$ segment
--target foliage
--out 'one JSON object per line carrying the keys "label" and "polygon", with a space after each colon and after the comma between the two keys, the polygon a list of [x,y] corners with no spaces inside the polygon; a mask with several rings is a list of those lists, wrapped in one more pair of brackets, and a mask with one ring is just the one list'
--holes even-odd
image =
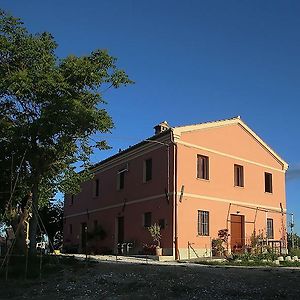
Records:
{"label": "foliage", "polygon": [[[32,202],[35,207],[46,205],[50,198],[59,190],[65,193],[77,193],[81,182],[91,177],[91,173],[87,171],[90,166],[90,156],[95,149],[104,149],[108,147],[105,141],[93,141],[92,136],[97,133],[109,133],[113,126],[111,118],[103,107],[105,102],[101,95],[100,88],[118,87],[132,83],[124,71],[116,68],[116,59],[111,56],[104,50],[95,50],[90,54],[79,57],[72,55],[62,59],[58,59],[55,54],[57,44],[51,34],[46,32],[35,34],[29,33],[20,20],[0,10],[0,150],[0,179],[1,211],[3,219],[6,212],[12,212],[14,216],[6,215],[7,218],[12,218],[19,213],[19,207],[32,196]],[[34,209],[30,229],[31,249],[35,249],[37,218]],[[74,164],[80,162],[85,171],[77,173]]]}
{"label": "foliage", "polygon": [[39,213],[45,227],[45,228],[41,227],[41,234],[47,234],[50,242],[50,246],[55,244],[54,243],[54,242],[58,242],[57,240],[60,234],[61,235],[62,235],[63,229],[63,202],[56,202],[52,201],[47,204],[48,205],[43,206]]}
{"label": "foliage", "polygon": [[262,260],[273,261],[276,259],[277,259],[278,255],[276,253],[270,252],[261,253],[257,254],[247,252],[245,253],[237,253],[233,254],[231,260],[236,260],[247,261],[251,260],[257,263],[261,262]]}
{"label": "foliage", "polygon": [[143,244],[143,248],[142,253],[144,255],[156,255],[156,251],[157,245],[153,245]]}
{"label": "foliage", "polygon": [[226,254],[226,250],[228,250],[228,240],[229,236],[228,229],[222,229],[218,231],[218,239],[213,239],[212,242],[212,249],[213,255],[222,256]]}
{"label": "foliage", "polygon": [[161,234],[160,230],[161,230],[159,225],[156,223],[152,225],[148,228],[148,229],[152,238],[154,242],[156,242],[158,247],[160,247]]}
{"label": "foliage", "polygon": [[300,248],[291,248],[289,251],[289,255],[292,256],[298,256],[299,259],[300,257]]}
{"label": "foliage", "polygon": [[[298,234],[294,233],[293,235],[290,233],[288,233],[287,236],[288,249],[291,249],[293,246],[293,244],[295,248],[300,247],[300,236]],[[293,238],[293,242],[292,240]]]}

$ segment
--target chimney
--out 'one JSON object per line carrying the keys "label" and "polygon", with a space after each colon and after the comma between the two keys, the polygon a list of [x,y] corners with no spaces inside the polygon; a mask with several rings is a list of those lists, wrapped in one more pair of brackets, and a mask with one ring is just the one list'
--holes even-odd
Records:
{"label": "chimney", "polygon": [[157,135],[164,131],[168,130],[170,127],[168,123],[166,122],[168,121],[164,121],[154,127],[155,133],[155,135]]}

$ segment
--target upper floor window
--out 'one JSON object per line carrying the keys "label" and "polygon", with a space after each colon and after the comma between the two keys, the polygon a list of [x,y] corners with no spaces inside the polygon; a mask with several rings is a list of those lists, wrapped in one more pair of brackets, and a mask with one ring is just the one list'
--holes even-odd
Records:
{"label": "upper floor window", "polygon": [[152,159],[148,159],[144,161],[143,172],[143,181],[146,182],[150,181],[152,178]]}
{"label": "upper floor window", "polygon": [[267,218],[267,238],[269,239],[273,239],[274,237],[273,223],[273,219],[269,218]]}
{"label": "upper floor window", "polygon": [[72,234],[73,232],[72,224],[69,224],[69,234]]}
{"label": "upper floor window", "polygon": [[96,179],[95,182],[95,196],[98,197],[99,195],[99,187],[100,189],[99,179]]}
{"label": "upper floor window", "polygon": [[143,224],[144,222],[144,227],[150,227],[152,222],[152,214],[151,212],[148,212],[144,213],[144,218],[143,222],[144,220]]}
{"label": "upper floor window", "polygon": [[125,172],[126,171],[122,170],[118,172],[117,175],[117,189],[120,190],[124,189],[125,181]]}
{"label": "upper floor window", "polygon": [[234,184],[235,186],[244,187],[244,170],[243,166],[235,164],[234,167]]}
{"label": "upper floor window", "polygon": [[198,235],[204,236],[208,236],[209,234],[209,213],[210,212],[206,211],[199,210],[198,213]]}
{"label": "upper floor window", "polygon": [[197,155],[197,178],[208,180],[209,178],[209,157],[201,155]]}
{"label": "upper floor window", "polygon": [[272,193],[272,174],[270,173],[265,172],[265,192]]}
{"label": "upper floor window", "polygon": [[74,203],[74,195],[72,193],[70,200],[70,205],[73,205]]}

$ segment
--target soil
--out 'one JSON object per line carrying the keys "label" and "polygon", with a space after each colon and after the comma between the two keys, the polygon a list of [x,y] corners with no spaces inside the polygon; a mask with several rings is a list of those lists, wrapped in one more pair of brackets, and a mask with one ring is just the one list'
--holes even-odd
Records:
{"label": "soil", "polygon": [[272,268],[268,267],[262,268],[251,268],[206,266],[191,264],[179,264],[174,265],[160,264],[109,262],[93,262],[87,266],[82,262],[77,262],[78,266],[66,266],[58,272],[50,275],[44,274],[42,280],[0,280],[0,299],[130,299],[300,299],[300,269]]}

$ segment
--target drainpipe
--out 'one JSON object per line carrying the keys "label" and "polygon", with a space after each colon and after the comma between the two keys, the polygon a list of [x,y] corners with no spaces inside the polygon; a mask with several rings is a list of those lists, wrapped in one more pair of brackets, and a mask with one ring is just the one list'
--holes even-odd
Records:
{"label": "drainpipe", "polygon": [[171,131],[171,142],[173,143],[174,147],[174,176],[173,178],[174,190],[173,194],[174,198],[173,204],[174,212],[174,234],[175,254],[175,260],[177,260],[179,259],[178,254],[179,250],[178,249],[178,220],[177,195],[177,161],[178,155],[177,157],[178,152],[177,149],[177,145],[174,140],[173,131]]}

